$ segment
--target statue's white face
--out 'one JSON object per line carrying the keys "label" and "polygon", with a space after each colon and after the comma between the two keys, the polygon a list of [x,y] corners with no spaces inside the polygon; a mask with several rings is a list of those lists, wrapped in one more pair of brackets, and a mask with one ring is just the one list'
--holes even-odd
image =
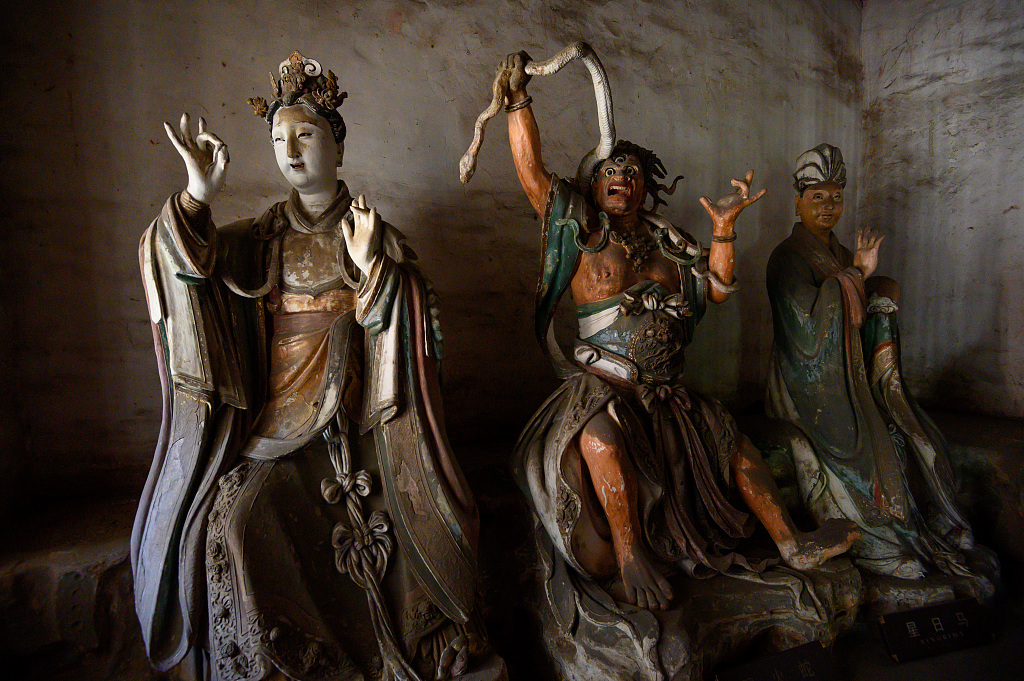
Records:
{"label": "statue's white face", "polygon": [[286,180],[301,194],[313,194],[334,191],[337,185],[336,168],[341,164],[344,148],[342,143],[336,143],[328,122],[302,105],[292,105],[280,109],[275,113],[271,133],[277,164]]}

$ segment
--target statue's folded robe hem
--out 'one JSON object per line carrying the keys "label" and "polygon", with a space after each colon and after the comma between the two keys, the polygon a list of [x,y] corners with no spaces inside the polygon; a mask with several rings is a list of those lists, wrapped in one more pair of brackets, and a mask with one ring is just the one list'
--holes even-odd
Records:
{"label": "statue's folded robe hem", "polygon": [[[175,666],[195,644],[205,645],[208,517],[222,477],[248,457],[239,457],[244,447],[269,460],[296,451],[318,436],[323,424],[340,412],[340,364],[325,386],[325,405],[315,423],[280,452],[251,446],[253,426],[267,397],[268,357],[268,317],[264,297],[247,298],[236,293],[244,287],[267,288],[267,277],[280,270],[269,261],[279,250],[267,235],[286,211],[279,203],[258,219],[239,222],[217,230],[206,215],[193,226],[174,195],[141,240],[140,259],[154,333],[163,399],[163,418],[151,472],[140,503],[132,540],[137,610],[152,663],[163,671]],[[366,331],[364,403],[358,429],[373,435],[359,441],[373,443],[393,528],[414,580],[431,604],[454,622],[465,622],[473,605],[477,512],[447,443],[440,406],[436,352],[424,284],[398,234],[387,225],[386,255],[360,287],[356,316]],[[342,362],[332,349],[325,361]],[[335,572],[339,584],[349,577]],[[330,547],[330,534],[320,539]],[[331,328],[345,327],[338,319]]]}

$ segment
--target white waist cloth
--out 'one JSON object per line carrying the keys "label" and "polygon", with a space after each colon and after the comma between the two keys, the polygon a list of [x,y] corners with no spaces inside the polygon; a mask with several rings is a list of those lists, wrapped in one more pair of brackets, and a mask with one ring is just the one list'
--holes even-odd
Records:
{"label": "white waist cloth", "polygon": [[599,311],[578,319],[579,329],[579,336],[582,340],[588,338],[611,325],[620,315],[620,310],[617,304],[603,310]]}

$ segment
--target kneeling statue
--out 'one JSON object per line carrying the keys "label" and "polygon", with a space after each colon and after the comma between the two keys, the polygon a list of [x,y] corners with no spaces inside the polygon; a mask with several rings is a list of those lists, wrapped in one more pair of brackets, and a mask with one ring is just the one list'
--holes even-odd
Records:
{"label": "kneeling statue", "polygon": [[802,499],[818,523],[839,517],[855,521],[862,535],[850,551],[856,565],[874,574],[914,580],[934,571],[961,579],[961,585],[979,581],[965,592],[979,596],[990,595],[992,586],[970,564],[973,555],[982,571],[995,574],[995,560],[987,549],[975,548],[972,530],[957,506],[947,444],[939,430],[904,387],[896,316],[901,288],[891,278],[874,276],[882,237],[865,228],[858,235],[855,253],[841,244],[833,231],[843,212],[846,168],[840,149],[823,143],[799,156],[794,174],[796,223],[790,236],[774,250],[769,260],[766,279],[774,325],[774,351],[766,398],[768,416],[792,424],[785,446],[791,451]]}

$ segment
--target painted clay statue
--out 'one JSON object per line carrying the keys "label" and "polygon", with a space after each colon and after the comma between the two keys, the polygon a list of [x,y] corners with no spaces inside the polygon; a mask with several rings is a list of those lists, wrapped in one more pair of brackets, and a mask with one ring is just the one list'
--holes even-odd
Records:
{"label": "painted clay statue", "polygon": [[847,518],[855,521],[863,534],[851,551],[857,565],[874,573],[915,579],[934,569],[948,575],[970,575],[965,552],[974,548],[971,528],[955,505],[953,479],[946,444],[939,430],[904,388],[896,314],[901,289],[894,280],[873,275],[882,238],[866,229],[858,233],[855,253],[840,244],[833,230],[843,211],[846,168],[839,148],[823,143],[799,156],[794,173],[797,221],[790,236],[773,251],[767,267],[767,286],[773,314],[775,346],[767,394],[767,415],[796,425],[789,442],[802,498],[816,520]]}
{"label": "painted clay statue", "polygon": [[[672,599],[671,589],[655,565],[656,560],[675,563],[691,574],[724,571],[744,558],[730,549],[753,530],[753,518],[726,493],[733,486],[772,534],[785,560],[797,569],[810,568],[849,548],[848,524],[839,522],[811,536],[797,531],[776,498],[776,489],[759,455],[718,402],[686,389],[680,382],[685,350],[709,301],[723,303],[736,288],[733,283],[735,220],[743,209],[765,194],[748,195],[752,172],[743,181],[733,180],[736,191],[717,203],[701,199],[714,224],[711,250],[706,255],[694,239],[643,205],[649,194],[655,207],[664,202],[659,192],[671,189],[657,182],[666,173],[656,154],[629,142],[619,140],[578,184],[557,178],[543,167],[538,129],[521,74],[518,88],[508,90],[509,134],[516,169],[529,200],[545,222],[545,268],[538,298],[536,335],[543,342],[549,337],[555,303],[570,288],[579,322],[572,375],[534,418],[517,449],[518,465],[523,465],[539,515],[566,558],[583,574],[604,577],[619,572],[627,602],[664,609]],[[524,56],[511,55],[508,68],[520,73]],[[546,344],[552,355],[561,353],[556,344]]]}
{"label": "painted clay statue", "polygon": [[503,678],[501,659],[488,654],[474,613],[477,517],[473,499],[447,443],[438,385],[440,339],[430,289],[402,235],[338,180],[346,128],[338,109],[347,93],[339,93],[334,74],[296,52],[280,66],[279,79],[272,77],[274,100],[250,99],[256,114],[267,121],[278,165],[292,192],[254,218],[215,228],[209,207],[223,186],[229,160],[227,146],[200,122],[194,139],[186,113],[177,129],[164,125],[189,174],[186,191],[172,195],[141,240],[140,255],[163,392],[163,422],[151,472],[138,511],[132,545],[137,610],[151,662],[163,671],[177,665],[182,675],[228,681],[268,679],[425,679],[457,677],[469,668],[485,666],[479,678]]}
{"label": "painted clay statue", "polygon": [[[548,540],[551,574],[562,574],[562,586],[545,585],[550,605],[563,631],[575,631],[577,621],[604,622],[604,629],[561,672],[581,678],[621,678],[610,662],[606,674],[586,674],[613,647],[612,638],[624,631],[643,655],[622,664],[654,665],[638,678],[678,678],[694,643],[671,638],[701,627],[681,624],[678,617],[741,620],[739,613],[717,603],[703,612],[680,612],[676,578],[737,574],[764,585],[771,560],[750,558],[737,549],[761,520],[789,567],[808,570],[847,550],[858,534],[850,521],[831,520],[809,534],[795,528],[761,457],[720,402],[687,389],[681,382],[685,350],[710,302],[723,303],[734,290],[734,224],[741,211],[765,193],[750,194],[751,175],[732,181],[735,191],[716,203],[705,197],[700,200],[714,224],[710,252],[655,211],[672,188],[659,183],[666,171],[655,153],[615,137],[607,85],[600,63],[587,45],[575,45],[547,62],[533,62],[523,53],[508,56],[498,72],[494,93],[504,99],[513,158],[524,191],[543,222],[543,270],[536,303],[536,333],[564,382],[533,417],[516,446],[512,464]],[[594,76],[602,135],[597,148],[585,157],[574,180],[559,179],[543,166],[539,132],[526,89],[531,74],[550,74],[567,63],[567,56],[582,59]],[[566,290],[570,291],[580,326],[571,359],[565,357],[553,334],[553,311]],[[747,602],[760,604],[759,614],[777,606],[752,589]],[[796,594],[805,588],[789,569],[781,577]],[[462,165],[464,180],[479,142],[480,133]],[[752,630],[728,629],[738,641],[752,635]],[[663,610],[676,613],[666,619],[649,616]],[[807,606],[787,601],[790,614]]]}

